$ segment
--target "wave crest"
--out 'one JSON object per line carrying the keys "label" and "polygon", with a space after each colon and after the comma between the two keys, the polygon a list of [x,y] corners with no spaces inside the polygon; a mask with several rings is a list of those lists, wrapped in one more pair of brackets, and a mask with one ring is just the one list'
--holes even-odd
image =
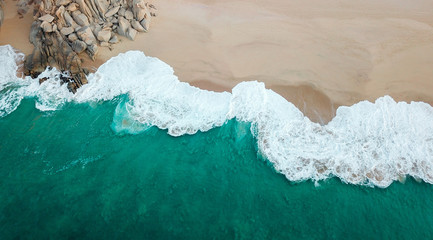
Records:
{"label": "wave crest", "polygon": [[[251,122],[251,130],[257,139],[259,150],[273,165],[275,169],[283,174],[291,181],[301,181],[309,179],[316,181],[336,176],[349,183],[387,187],[394,181],[409,175],[433,184],[433,108],[424,102],[397,103],[389,96],[379,98],[373,103],[364,101],[349,107],[339,107],[335,118],[325,126],[312,122],[295,106],[273,91],[265,88],[265,84],[254,81],[241,83],[234,87],[232,93],[218,93],[199,89],[179,81],[170,66],[155,58],[145,56],[142,52],[131,51],[112,58],[100,67],[97,72],[88,76],[89,83],[80,88],[75,95],[70,93],[64,85],[60,85],[57,79],[59,72],[54,69],[45,71],[38,79],[19,79],[15,75],[17,69],[16,60],[24,56],[17,53],[9,46],[1,46],[0,51],[0,117],[14,111],[23,97],[36,97],[36,108],[44,111],[57,109],[66,102],[108,101],[119,95],[128,95],[129,100],[116,109],[113,125],[115,130],[130,133],[136,133],[146,129],[130,122],[137,121],[147,126],[153,125],[167,130],[170,135],[177,136],[205,131],[223,124],[233,117],[239,121]],[[48,77],[48,81],[38,84],[41,77]],[[133,130],[126,130],[132,126]]]}

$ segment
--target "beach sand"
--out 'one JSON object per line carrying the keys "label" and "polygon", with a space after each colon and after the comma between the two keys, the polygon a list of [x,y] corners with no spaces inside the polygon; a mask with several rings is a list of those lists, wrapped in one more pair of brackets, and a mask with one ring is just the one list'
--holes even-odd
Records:
{"label": "beach sand", "polygon": [[[114,49],[102,48],[95,62],[86,61],[86,65],[96,68],[111,57],[128,50],[141,50],[147,55],[157,57],[173,67],[179,79],[204,89],[219,91],[228,91],[239,82],[253,80],[265,82],[266,87],[274,90],[292,102],[314,121],[327,122],[334,116],[336,108],[341,105],[351,105],[363,100],[373,101],[379,97],[389,95],[398,101],[423,101],[433,105],[433,15],[433,1],[419,0],[412,2],[401,0],[353,0],[349,1],[333,0],[290,1],[282,0],[259,1],[253,0],[228,1],[194,0],[154,0],[158,16],[153,19],[149,33],[138,34],[134,42],[123,38],[121,43],[113,45]],[[7,16],[0,33],[0,44],[10,44],[28,54],[29,45],[26,41],[31,18],[18,19],[12,15]]]}
{"label": "beach sand", "polygon": [[18,14],[16,5],[17,1],[8,0],[5,1],[4,10],[5,15],[3,24],[0,29],[0,45],[6,45],[8,44],[16,48],[26,54],[30,54],[33,49],[33,45],[29,41],[29,36],[31,25],[33,21],[33,17],[30,10],[22,19]]}

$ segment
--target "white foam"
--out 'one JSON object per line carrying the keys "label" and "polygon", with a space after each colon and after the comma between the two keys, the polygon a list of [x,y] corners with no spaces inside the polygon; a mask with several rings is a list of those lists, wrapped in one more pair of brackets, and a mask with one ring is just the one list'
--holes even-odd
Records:
{"label": "white foam", "polygon": [[[36,106],[42,110],[53,110],[70,101],[81,102],[106,101],[120,95],[128,95],[129,101],[118,107],[113,122],[113,130],[129,133],[138,133],[153,125],[167,130],[170,135],[177,136],[204,131],[223,124],[230,118],[252,123],[251,131],[256,136],[261,153],[273,164],[276,169],[292,181],[301,181],[309,179],[316,181],[337,176],[347,183],[374,185],[386,188],[394,181],[409,175],[433,184],[433,107],[423,102],[397,103],[390,97],[386,96],[378,99],[373,103],[364,101],[349,107],[340,107],[335,118],[324,127],[310,121],[292,104],[271,90],[266,89],[263,83],[255,82],[242,82],[233,89],[232,94],[225,92],[219,93],[202,90],[179,81],[170,66],[157,59],[136,51],[127,52],[111,59],[101,66],[96,73],[88,76],[89,83],[78,90],[75,95],[68,92],[65,85],[60,85],[56,79],[59,73],[55,70],[46,71],[37,79],[20,79],[15,76],[16,66],[15,61],[17,57],[23,57],[12,50],[11,46],[2,46],[0,50],[0,92],[0,116],[4,116],[13,111],[23,97],[35,97],[37,102]],[[50,78],[39,86],[38,79],[45,76]],[[138,126],[134,121],[142,122],[144,127]]]}

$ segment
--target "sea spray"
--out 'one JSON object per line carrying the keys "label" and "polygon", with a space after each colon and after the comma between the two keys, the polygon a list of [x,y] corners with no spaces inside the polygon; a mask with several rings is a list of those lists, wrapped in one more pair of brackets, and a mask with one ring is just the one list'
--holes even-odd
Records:
{"label": "sea spray", "polygon": [[[108,101],[118,96],[125,95],[129,100],[122,103],[116,111],[112,125],[113,130],[125,133],[138,133],[152,125],[167,130],[169,135],[176,136],[206,131],[222,125],[231,119],[251,123],[251,131],[257,139],[258,149],[273,165],[275,169],[283,174],[291,181],[323,180],[335,175],[347,183],[386,187],[396,180],[408,175],[433,184],[433,107],[423,102],[397,103],[389,96],[377,99],[375,103],[364,101],[349,107],[340,107],[337,111],[336,117],[326,125],[322,126],[309,120],[292,104],[259,82],[244,82],[237,85],[231,93],[219,93],[198,89],[178,80],[171,67],[156,58],[148,57],[141,52],[131,51],[112,58],[101,66],[95,73],[88,76],[89,83],[79,89],[75,95],[67,91],[66,86],[60,84],[55,79],[58,74],[55,69],[48,70],[35,80],[27,77],[23,80],[15,77],[17,66],[12,64],[17,56],[10,46],[0,47],[1,61],[5,63],[0,74],[1,103],[2,117],[15,110],[22,98],[35,97],[37,108],[43,111],[57,109],[67,102],[83,103],[87,102]],[[39,85],[39,80],[47,76],[48,80]],[[145,127],[137,125],[138,121]]]}

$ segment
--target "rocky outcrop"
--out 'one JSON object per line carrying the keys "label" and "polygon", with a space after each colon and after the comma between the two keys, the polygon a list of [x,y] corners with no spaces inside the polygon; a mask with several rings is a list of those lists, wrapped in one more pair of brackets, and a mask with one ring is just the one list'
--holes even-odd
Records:
{"label": "rocky outcrop", "polygon": [[[34,21],[31,28],[29,41],[34,45],[34,50],[26,59],[25,65],[26,73],[35,77],[49,66],[57,67],[64,72],[62,81],[68,84],[68,88],[73,92],[82,85],[87,83],[86,76],[87,70],[81,66],[82,58],[87,56],[94,60],[100,47],[112,47],[111,45],[119,42],[118,34],[134,41],[138,32],[148,32],[151,17],[155,15],[150,10],[156,8],[143,0],[20,0],[19,3],[23,12],[28,11],[28,6],[34,5]],[[0,27],[2,14],[2,0],[0,0]]]}

